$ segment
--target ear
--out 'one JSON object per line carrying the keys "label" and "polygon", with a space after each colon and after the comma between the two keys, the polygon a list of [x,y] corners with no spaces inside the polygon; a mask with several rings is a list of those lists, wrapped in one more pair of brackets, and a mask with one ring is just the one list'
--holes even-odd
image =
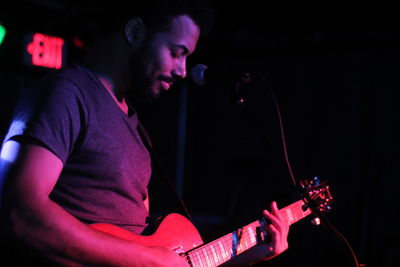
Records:
{"label": "ear", "polygon": [[130,46],[131,45],[132,45],[140,43],[144,38],[145,34],[145,27],[141,19],[137,17],[133,17],[135,18],[132,18],[126,23],[124,31],[125,37]]}

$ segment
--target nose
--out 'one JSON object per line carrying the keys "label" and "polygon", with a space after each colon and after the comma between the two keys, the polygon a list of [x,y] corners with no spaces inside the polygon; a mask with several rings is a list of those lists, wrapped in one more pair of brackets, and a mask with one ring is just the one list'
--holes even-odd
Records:
{"label": "nose", "polygon": [[173,71],[172,72],[172,76],[173,74],[174,78],[180,79],[184,79],[186,76],[187,75],[186,70],[186,59],[181,59],[176,65]]}

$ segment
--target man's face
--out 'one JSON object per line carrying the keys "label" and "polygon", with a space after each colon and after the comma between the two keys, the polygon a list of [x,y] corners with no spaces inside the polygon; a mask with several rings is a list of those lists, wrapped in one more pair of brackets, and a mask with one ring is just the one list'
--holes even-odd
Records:
{"label": "man's face", "polygon": [[199,27],[195,24],[191,18],[186,15],[182,15],[174,18],[171,23],[169,30],[154,34],[150,41],[146,43],[142,55],[139,55],[140,61],[138,65],[139,69],[134,78],[134,83],[135,89],[152,98],[156,98],[160,96],[161,92],[168,90],[175,81],[186,77],[186,58],[195,50],[200,33]]}

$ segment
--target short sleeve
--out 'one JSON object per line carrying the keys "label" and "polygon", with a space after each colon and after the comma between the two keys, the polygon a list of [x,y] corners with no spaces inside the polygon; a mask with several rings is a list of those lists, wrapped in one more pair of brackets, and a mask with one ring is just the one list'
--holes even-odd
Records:
{"label": "short sleeve", "polygon": [[81,121],[84,116],[84,111],[79,91],[75,85],[58,75],[53,75],[44,79],[34,86],[30,88],[22,95],[14,113],[9,129],[4,142],[19,136],[32,138],[38,141],[58,157],[65,163],[73,149],[81,130],[82,123]]}

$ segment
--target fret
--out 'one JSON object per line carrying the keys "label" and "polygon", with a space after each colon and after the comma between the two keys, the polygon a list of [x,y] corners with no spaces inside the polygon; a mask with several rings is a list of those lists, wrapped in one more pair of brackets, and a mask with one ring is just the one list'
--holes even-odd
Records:
{"label": "fret", "polygon": [[229,260],[230,258],[231,253],[230,252],[231,246],[230,248],[229,242],[226,241],[227,237],[224,237],[220,239],[222,247],[223,247],[225,261]]}
{"label": "fret", "polygon": [[249,227],[248,228],[248,229],[250,237],[250,241],[252,245],[256,244],[257,240],[256,242],[256,234],[251,226]]}
{"label": "fret", "polygon": [[216,243],[215,242],[215,246],[214,246],[217,253],[218,261],[219,263],[223,263],[224,261],[222,255],[222,251],[221,253],[220,246]]}
{"label": "fret", "polygon": [[199,254],[200,263],[201,261],[201,266],[205,266],[206,267],[207,265],[206,259],[203,255],[202,253],[199,252],[202,252],[204,253],[204,251],[199,251],[198,256]]}
{"label": "fret", "polygon": [[206,249],[208,253],[207,253],[209,256],[210,266],[214,266],[216,264],[214,260],[214,255],[212,254],[211,245],[208,245]]}
{"label": "fret", "polygon": [[217,266],[217,264],[215,260],[215,254],[213,254],[212,247],[211,245],[207,247],[209,255],[210,262],[210,266]]}
{"label": "fret", "polygon": [[235,256],[235,251],[233,250],[233,246],[230,244],[233,242],[229,242],[227,243],[228,247],[228,255],[229,259]]}
{"label": "fret", "polygon": [[187,260],[192,264],[190,264],[191,266],[196,265],[197,262],[194,256],[194,254],[192,254],[192,255],[188,253],[186,256]]}
{"label": "fret", "polygon": [[223,245],[222,241],[218,241],[218,242],[221,252],[224,262],[228,259],[228,256],[224,246]]}
{"label": "fret", "polygon": [[290,225],[302,219],[307,216],[312,212],[308,209],[305,211],[304,212],[303,207],[305,203],[301,200],[298,201],[280,210],[281,215],[285,217]]}
{"label": "fret", "polygon": [[227,248],[225,243],[221,241],[221,245],[223,248],[223,253],[225,262],[226,261],[228,260],[230,256],[229,251],[229,247]]}
{"label": "fret", "polygon": [[203,267],[202,266],[200,259],[197,257],[191,257],[192,261],[192,265],[195,266]]}
{"label": "fret", "polygon": [[212,244],[211,243],[210,247],[212,255],[213,255],[214,265],[217,266],[219,262],[216,251],[215,250]]}
{"label": "fret", "polygon": [[199,254],[200,256],[201,261],[202,265],[202,266],[206,267],[208,266],[207,261],[207,259],[204,255],[204,251],[201,251],[203,252]]}
{"label": "fret", "polygon": [[228,260],[232,258],[232,253],[233,253],[232,249],[231,240],[230,235],[228,235],[224,237],[222,241],[223,241],[223,245],[224,245],[226,257],[227,259],[225,260]]}
{"label": "fret", "polygon": [[[294,220],[295,222],[299,220],[299,219],[302,215],[302,212],[300,210],[296,209],[297,210],[293,210]],[[292,207],[295,208],[297,207]]]}
{"label": "fret", "polygon": [[247,236],[244,234],[248,233],[246,232],[244,233],[243,234],[243,238],[242,239],[244,243],[243,242],[244,249],[242,250],[246,250],[249,246],[248,245],[247,239]]}
{"label": "fret", "polygon": [[203,267],[202,260],[198,252],[194,255],[197,256],[193,258],[197,260],[193,261],[195,262],[199,265],[197,266]]}
{"label": "fret", "polygon": [[242,252],[246,250],[247,250],[248,246],[247,238],[246,233],[243,233],[242,244]]}
{"label": "fret", "polygon": [[217,245],[216,247],[214,243],[213,245],[212,243],[211,248],[214,258],[214,262],[216,265],[217,266],[219,265],[220,261],[218,248]]}
{"label": "fret", "polygon": [[207,266],[205,260],[205,259],[199,251],[198,255],[200,262],[200,266],[203,267],[203,266],[206,267]]}
{"label": "fret", "polygon": [[224,261],[222,253],[220,250],[220,248],[218,244],[214,244],[215,253],[216,253],[217,262],[217,266],[218,266],[223,263],[224,263]]}
{"label": "fret", "polygon": [[221,241],[217,241],[218,249],[219,249],[219,253],[222,259],[222,263],[223,262],[225,258],[224,255],[224,249],[221,243]]}
{"label": "fret", "polygon": [[207,266],[203,264],[203,258],[201,256],[199,251],[196,251],[195,254],[196,263],[199,265],[196,265],[201,267],[205,266]]}
{"label": "fret", "polygon": [[288,208],[289,209],[284,209],[285,213],[286,211],[286,216],[287,220],[289,223],[290,224],[294,221],[296,220],[294,216],[295,216],[292,212],[292,210]]}
{"label": "fret", "polygon": [[207,261],[207,266],[211,266],[211,264],[208,254],[207,247],[207,245],[203,251],[205,255],[206,263]]}
{"label": "fret", "polygon": [[246,234],[246,248],[247,246],[246,250],[247,249],[253,246],[252,238],[255,238],[251,236],[253,235],[252,234],[253,232],[251,226],[250,226],[245,229],[247,229]]}
{"label": "fret", "polygon": [[220,241],[217,241],[216,243],[219,253],[218,252],[220,259],[221,257],[221,263],[225,262],[225,251]]}

